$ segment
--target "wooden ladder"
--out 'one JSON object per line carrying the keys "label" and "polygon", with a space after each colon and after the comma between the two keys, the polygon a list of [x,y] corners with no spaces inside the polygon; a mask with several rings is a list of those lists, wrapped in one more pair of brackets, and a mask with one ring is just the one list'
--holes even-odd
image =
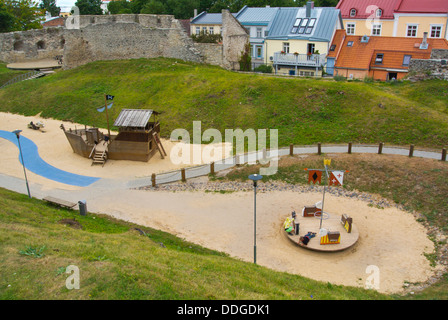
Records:
{"label": "wooden ladder", "polygon": [[95,150],[92,159],[92,165],[97,164],[101,164],[103,167],[107,160],[107,150],[101,151]]}
{"label": "wooden ladder", "polygon": [[167,157],[167,154],[161,142],[160,138],[156,132],[153,132],[153,137],[156,144],[156,146],[162,158],[163,160],[166,155]]}

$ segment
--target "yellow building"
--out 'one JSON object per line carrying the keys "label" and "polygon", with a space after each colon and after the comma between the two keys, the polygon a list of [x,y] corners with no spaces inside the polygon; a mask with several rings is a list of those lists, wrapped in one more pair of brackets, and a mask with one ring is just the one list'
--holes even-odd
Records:
{"label": "yellow building", "polygon": [[448,0],[340,0],[336,8],[340,9],[342,18],[348,35],[369,36],[406,37],[421,38],[426,31],[430,38],[443,38],[448,39],[447,25],[448,17]]}
{"label": "yellow building", "polygon": [[205,11],[197,15],[195,13],[195,17],[191,19],[190,24],[190,35],[199,35],[201,32],[211,34],[222,34],[222,13],[208,13]]}
{"label": "yellow building", "polygon": [[337,30],[343,28],[342,20],[339,9],[331,8],[314,7],[313,2],[309,1],[304,7],[284,8],[280,8],[266,30],[265,47],[265,63],[272,65],[276,74],[307,76],[321,76],[324,70],[326,63],[326,56],[329,52],[331,43]]}

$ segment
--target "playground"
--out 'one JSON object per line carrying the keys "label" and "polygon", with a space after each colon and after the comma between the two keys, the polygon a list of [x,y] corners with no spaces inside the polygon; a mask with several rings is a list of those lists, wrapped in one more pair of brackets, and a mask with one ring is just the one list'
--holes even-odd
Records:
{"label": "playground", "polygon": [[[177,170],[182,166],[172,164],[168,158],[163,159],[156,154],[147,162],[120,160],[110,160],[104,166],[91,166],[91,160],[74,153],[60,127],[61,120],[43,119],[38,116],[28,117],[0,112],[0,128],[5,131],[22,130],[22,135],[34,143],[42,160],[50,166],[73,174],[97,179],[85,186],[70,185],[62,181],[56,181],[49,176],[28,171],[28,177],[32,196],[41,199],[48,195],[74,202],[86,200],[89,212],[105,213],[114,217],[159,229],[206,247],[225,252],[231,256],[249,262],[253,261],[253,191],[221,193],[217,192],[187,191],[179,192],[131,189],[123,187],[125,182],[155,173]],[[286,235],[282,227],[286,218],[294,211],[300,217],[303,207],[322,201],[322,190],[317,187],[315,191],[306,192],[282,191],[260,191],[257,195],[257,263],[273,269],[301,275],[313,279],[340,285],[364,287],[369,276],[368,266],[376,266],[380,273],[380,292],[391,293],[402,292],[404,283],[426,282],[437,271],[424,255],[434,252],[434,243],[428,238],[426,229],[409,213],[394,207],[378,208],[363,200],[326,193],[324,212],[335,218],[342,238],[348,234],[340,220],[343,215],[348,215],[353,221],[352,234],[358,233],[357,241],[343,250],[332,252],[321,252],[300,247]],[[19,151],[15,144],[3,138],[0,143],[2,149],[0,175],[0,186],[23,193],[23,170],[19,160]],[[40,130],[27,129],[29,121],[42,121],[46,126]],[[175,143],[163,139],[163,143],[168,155]],[[310,231],[305,223],[300,226],[301,234]],[[318,243],[319,236],[309,240],[309,247]],[[67,127],[85,126],[66,122]],[[326,219],[321,221],[324,228],[331,219]],[[315,217],[309,218],[318,224],[320,220]],[[206,181],[208,176],[197,179]],[[336,244],[328,244],[323,247],[330,247]]]}

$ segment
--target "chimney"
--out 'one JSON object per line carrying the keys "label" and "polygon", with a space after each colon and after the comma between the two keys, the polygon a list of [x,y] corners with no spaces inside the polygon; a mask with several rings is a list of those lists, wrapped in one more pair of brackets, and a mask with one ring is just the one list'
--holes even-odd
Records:
{"label": "chimney", "polygon": [[198,10],[196,9],[194,9],[194,17],[196,17],[198,13]]}
{"label": "chimney", "polygon": [[314,9],[314,1],[308,1],[306,4],[306,16],[308,19],[311,15],[311,14],[312,9]]}
{"label": "chimney", "polygon": [[424,32],[423,35],[423,40],[419,48],[422,49],[428,49],[427,36],[428,38],[428,32]]}

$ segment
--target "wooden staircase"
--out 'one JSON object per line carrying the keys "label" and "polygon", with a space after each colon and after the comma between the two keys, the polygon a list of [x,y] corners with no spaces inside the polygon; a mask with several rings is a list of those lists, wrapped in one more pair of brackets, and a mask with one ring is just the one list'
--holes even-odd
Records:
{"label": "wooden staircase", "polygon": [[92,158],[92,163],[91,165],[97,164],[101,164],[103,167],[107,160],[107,148],[103,150],[98,150],[97,151],[96,146],[92,149],[92,151],[89,157],[90,158]]}

